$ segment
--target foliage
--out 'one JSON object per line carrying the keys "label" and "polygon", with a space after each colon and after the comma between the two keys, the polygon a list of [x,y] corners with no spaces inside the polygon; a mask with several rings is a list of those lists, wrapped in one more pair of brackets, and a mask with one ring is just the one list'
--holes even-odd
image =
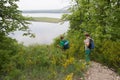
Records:
{"label": "foliage", "polygon": [[119,49],[120,43],[119,42],[115,42],[108,40],[106,42],[105,40],[103,46],[98,50],[100,51],[96,50],[95,51],[91,56],[93,61],[94,60],[103,64],[109,67],[109,68],[113,68],[112,69],[120,74],[120,64],[119,66],[120,62],[120,52],[119,54],[120,47]]}
{"label": "foliage", "polygon": [[1,0],[0,3],[0,35],[8,35],[9,33],[17,30],[25,31],[27,32],[23,34],[26,35],[31,35],[31,36],[34,34],[30,34],[30,31],[27,24],[28,24],[27,20],[26,22],[27,18],[23,17],[21,13],[22,12],[18,10],[18,6],[17,6],[16,2],[20,0]]}
{"label": "foliage", "polygon": [[2,72],[1,75],[2,79],[7,80],[31,80],[35,79],[48,80],[55,80],[59,79],[61,80],[65,79],[66,76],[70,74],[68,73],[72,73],[74,74],[73,78],[78,79],[76,78],[83,77],[82,75],[85,69],[84,61],[80,61],[71,56],[68,58],[67,58],[65,53],[58,48],[53,45],[47,46],[49,45],[33,45],[26,47],[22,45],[17,45],[15,49],[17,49],[16,52],[16,54],[8,58],[9,60],[6,64],[3,65],[1,65],[5,67],[1,70],[7,71],[4,73],[6,74],[5,76]]}
{"label": "foliage", "polygon": [[[91,33],[90,34],[91,36],[94,40],[95,44],[95,48],[92,52],[92,59],[96,61],[98,61],[110,67],[115,69],[116,71],[120,72],[119,65],[119,57],[120,59],[119,52],[119,44],[118,44],[120,40],[120,22],[119,24],[120,18],[120,1],[118,0],[72,0],[74,3],[70,9],[71,14],[67,14],[63,15],[62,19],[65,21],[68,20],[70,24],[70,29],[68,33],[68,37],[69,37],[72,43],[71,49],[68,51],[72,51],[70,52],[74,53],[76,52],[82,54],[84,53],[83,43],[84,37],[83,37],[85,32]],[[109,47],[112,46],[113,46],[114,44],[114,47]],[[81,54],[80,57],[82,56]],[[117,56],[117,60],[116,58]]]}
{"label": "foliage", "polygon": [[[12,56],[16,55],[18,51],[18,44],[16,40],[10,38],[5,36],[1,36],[2,39],[0,39],[0,46],[1,44],[0,49],[0,65],[1,63],[0,68],[0,75],[6,75],[7,75],[7,74],[9,71],[12,65],[9,66],[9,70],[8,67],[8,65],[10,61]],[[0,76],[0,77],[1,77],[2,76]]]}
{"label": "foliage", "polygon": [[20,31],[24,31],[25,32],[24,35],[28,35],[33,36],[33,34],[31,34],[29,29],[28,26],[29,23],[25,20],[27,20],[27,18],[23,17],[21,13],[22,12],[18,10],[18,6],[17,6],[16,2],[20,0],[1,0],[0,3],[0,78],[1,80],[2,76],[4,76],[8,75],[9,71],[10,73],[12,69],[13,70],[13,74],[12,72],[11,75],[15,75],[18,76],[17,72],[18,73],[20,73],[20,71],[14,68],[17,68],[15,67],[15,63],[11,62],[11,58],[16,55],[17,55],[17,54],[19,50],[19,48],[20,44],[18,47],[18,44],[16,40],[12,39],[9,37],[8,36],[10,33],[18,30]]}
{"label": "foliage", "polygon": [[87,32],[91,33],[92,37],[93,37],[100,40],[107,39],[116,41],[117,39],[117,42],[120,38],[119,33],[120,35],[119,31],[120,29],[119,25],[120,26],[119,22],[120,20],[120,16],[119,18],[120,14],[119,15],[120,11],[120,7],[119,4],[120,4],[119,0],[106,0],[108,1],[104,0],[73,0],[76,4],[72,6],[70,10],[71,12],[71,14],[69,15],[65,15],[63,16],[63,20],[69,20],[70,24],[70,29],[73,30],[78,30],[83,33],[83,32]]}
{"label": "foliage", "polygon": [[24,24],[27,24],[26,20],[27,19],[22,16],[20,11],[18,10],[17,9],[17,5],[14,3],[19,0],[2,0],[0,3],[0,11],[1,9],[0,16],[0,28],[1,26],[0,33],[0,64],[0,79],[3,80],[59,80],[63,80],[65,79],[70,80],[74,79],[77,80],[78,78],[83,77],[83,72],[87,71],[86,70],[86,65],[84,60],[84,32],[89,32],[94,39],[95,43],[95,48],[92,53],[91,55],[91,59],[100,62],[105,65],[106,65],[120,73],[120,55],[119,50],[120,50],[119,46],[120,46],[119,40],[120,42],[119,30],[120,22],[119,24],[120,18],[120,11],[119,0],[72,0],[75,1],[75,5],[72,6],[70,10],[72,14],[66,15],[64,15],[63,20],[69,20],[70,24],[70,29],[67,34],[67,39],[69,39],[70,43],[70,47],[68,50],[64,51],[56,47],[59,42],[58,38],[56,39],[54,44],[48,45],[33,45],[26,47],[21,44],[18,44],[17,41],[6,36],[7,35],[11,32],[18,30],[28,30],[28,34],[29,34],[29,30],[27,26]]}

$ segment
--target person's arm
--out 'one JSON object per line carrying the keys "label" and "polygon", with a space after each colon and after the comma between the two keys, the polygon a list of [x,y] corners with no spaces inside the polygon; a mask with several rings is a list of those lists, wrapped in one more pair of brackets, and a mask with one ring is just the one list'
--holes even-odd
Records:
{"label": "person's arm", "polygon": [[87,42],[85,43],[87,47],[89,46],[89,42]]}
{"label": "person's arm", "polygon": [[61,48],[61,46],[59,45],[56,46],[59,48]]}
{"label": "person's arm", "polygon": [[88,48],[90,44],[90,42],[88,38],[85,42],[85,44]]}

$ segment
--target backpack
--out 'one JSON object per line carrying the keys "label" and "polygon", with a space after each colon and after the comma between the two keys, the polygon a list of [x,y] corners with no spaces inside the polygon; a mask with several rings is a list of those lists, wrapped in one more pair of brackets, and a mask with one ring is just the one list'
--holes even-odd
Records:
{"label": "backpack", "polygon": [[93,39],[88,39],[90,40],[90,44],[88,48],[93,49],[94,49],[95,45],[94,47],[94,43]]}
{"label": "backpack", "polygon": [[69,49],[69,41],[68,40],[64,40],[64,44],[63,48],[65,49]]}

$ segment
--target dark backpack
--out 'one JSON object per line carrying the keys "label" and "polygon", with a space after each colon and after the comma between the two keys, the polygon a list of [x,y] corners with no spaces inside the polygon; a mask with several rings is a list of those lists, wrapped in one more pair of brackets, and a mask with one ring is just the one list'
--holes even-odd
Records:
{"label": "dark backpack", "polygon": [[89,39],[90,41],[89,47],[87,48],[94,49],[95,45],[94,47],[94,43],[93,39]]}
{"label": "dark backpack", "polygon": [[68,40],[64,40],[64,44],[63,48],[65,49],[69,49],[69,41]]}

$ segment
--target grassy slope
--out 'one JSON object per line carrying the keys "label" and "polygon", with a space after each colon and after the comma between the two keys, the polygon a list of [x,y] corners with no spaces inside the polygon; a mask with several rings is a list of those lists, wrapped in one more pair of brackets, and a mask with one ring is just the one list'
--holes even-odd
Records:
{"label": "grassy slope", "polygon": [[44,17],[32,17],[28,20],[31,21],[45,22],[56,23],[63,21],[62,20],[58,18],[54,18]]}

